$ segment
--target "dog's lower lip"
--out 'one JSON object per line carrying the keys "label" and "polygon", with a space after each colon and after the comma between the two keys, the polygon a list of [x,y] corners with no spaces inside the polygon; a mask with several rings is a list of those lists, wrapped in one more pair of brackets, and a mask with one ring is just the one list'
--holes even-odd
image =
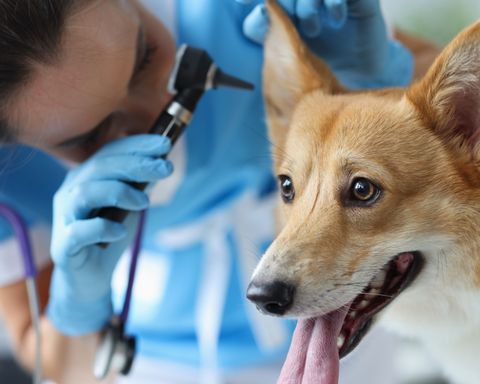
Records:
{"label": "dog's lower lip", "polygon": [[[378,295],[365,304],[366,299],[370,292],[371,286],[367,287],[353,302],[348,313],[338,341],[339,353],[340,358],[343,358],[355,348],[368,331],[373,322],[373,317],[382,310],[408,286],[416,277],[419,273],[423,265],[423,258],[419,251],[413,252],[405,252],[394,257],[386,266],[388,270],[383,288],[386,290],[383,296]],[[400,257],[405,258],[405,255],[411,255],[412,259],[405,271],[399,277],[396,268],[396,263],[401,262]],[[357,311],[361,313],[357,317]],[[400,264],[399,268],[402,268]]]}

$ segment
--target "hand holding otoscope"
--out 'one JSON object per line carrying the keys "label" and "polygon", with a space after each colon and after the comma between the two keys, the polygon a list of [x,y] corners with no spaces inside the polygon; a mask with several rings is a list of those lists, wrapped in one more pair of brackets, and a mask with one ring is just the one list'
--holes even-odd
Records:
{"label": "hand holding otoscope", "polygon": [[[224,73],[215,64],[208,54],[203,50],[183,44],[178,50],[175,65],[169,81],[169,91],[176,94],[166,107],[154,124],[149,133],[162,135],[170,139],[172,147],[190,122],[198,102],[205,91],[222,87],[227,87],[248,90],[254,90],[253,85]],[[119,222],[123,222],[129,211],[114,207],[106,207],[92,213],[91,217],[100,217]],[[147,187],[148,183],[129,183],[137,189],[143,190]],[[100,247],[105,248],[109,243],[98,243]]]}
{"label": "hand holding otoscope", "polygon": [[[249,90],[253,90],[253,85],[226,74],[221,71],[205,51],[182,44],[178,52],[175,65],[169,81],[169,89],[172,93],[176,91],[175,97],[171,100],[152,127],[149,133],[162,135],[169,138],[173,146],[190,122],[197,104],[204,92],[222,86]],[[119,318],[105,329],[96,352],[93,370],[96,378],[103,379],[112,367],[124,374],[128,374],[133,362],[136,347],[135,338],[124,334],[124,325],[127,319],[135,268],[140,245],[141,229],[143,222],[141,219],[139,228],[133,249],[129,280],[123,310]],[[113,206],[98,210],[92,217],[100,217],[119,222],[123,222],[130,212]],[[128,183],[137,189],[143,190],[147,187],[148,183]],[[103,248],[107,247],[108,243],[98,243],[97,245]]]}

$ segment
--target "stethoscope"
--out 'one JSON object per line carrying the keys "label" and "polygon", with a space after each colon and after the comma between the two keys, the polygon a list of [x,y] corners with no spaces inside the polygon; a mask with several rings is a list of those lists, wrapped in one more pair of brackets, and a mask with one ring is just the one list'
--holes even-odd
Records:
{"label": "stethoscope", "polygon": [[99,380],[104,379],[110,370],[126,375],[128,374],[132,366],[136,350],[136,341],[134,337],[125,334],[125,326],[128,316],[134,280],[137,264],[139,251],[141,247],[141,241],[146,211],[141,211],[137,232],[131,248],[131,261],[129,271],[129,275],[124,303],[122,311],[120,315],[113,318],[110,323],[103,331],[94,357],[93,368],[93,375]]}
{"label": "stethoscope", "polygon": [[[141,211],[138,229],[132,247],[131,263],[125,301],[122,312],[119,317],[114,319],[110,325],[103,332],[94,358],[93,375],[98,379],[104,378],[110,369],[127,374],[131,367],[135,353],[135,338],[128,336],[124,334],[124,326],[128,318],[131,296],[145,218],[145,211]],[[41,315],[36,278],[38,274],[35,266],[30,243],[26,226],[18,213],[7,205],[0,203],[0,213],[10,224],[19,243],[24,266],[30,310],[36,337],[36,354],[35,367],[33,373],[33,384],[42,384],[42,365],[40,319]]]}
{"label": "stethoscope", "polygon": [[40,327],[40,318],[41,314],[36,281],[36,277],[38,273],[35,266],[33,258],[27,229],[22,219],[16,211],[7,205],[0,203],[0,213],[10,224],[19,243],[24,266],[26,283],[32,321],[35,330],[36,340],[36,355],[35,366],[33,374],[33,384],[41,384],[42,378],[41,338]]}
{"label": "stethoscope", "polygon": [[[222,72],[205,51],[183,44],[177,52],[176,61],[169,82],[169,92],[175,95],[163,111],[149,132],[168,137],[173,146],[190,122],[197,104],[204,92],[210,89],[216,89],[220,86],[248,90],[254,90],[253,84],[248,83]],[[135,355],[136,345],[135,337],[125,334],[125,325],[127,321],[146,212],[142,211],[140,215],[139,224],[132,248],[129,276],[123,308],[121,314],[113,318],[110,323],[103,331],[94,357],[93,370],[94,376],[101,381],[110,371],[120,372],[124,375],[128,374],[132,366]],[[37,273],[32,256],[31,248],[26,227],[19,215],[12,209],[6,205],[0,203],[0,213],[9,221],[20,244],[25,268],[26,281],[33,325],[36,333],[36,360],[33,375],[33,384],[40,384],[42,380],[42,368],[40,326],[40,310],[36,280]],[[101,217],[120,222],[124,220],[129,212],[113,207],[107,207],[91,213],[90,217]],[[147,187],[148,183],[131,183],[135,188],[143,190]],[[105,248],[109,244],[99,243],[98,246]]]}

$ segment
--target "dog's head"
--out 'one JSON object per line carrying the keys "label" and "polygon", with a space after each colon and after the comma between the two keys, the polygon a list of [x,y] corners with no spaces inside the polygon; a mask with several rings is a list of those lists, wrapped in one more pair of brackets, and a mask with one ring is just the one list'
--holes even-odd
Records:
{"label": "dog's head", "polygon": [[[394,88],[372,91],[349,91],[341,85],[327,66],[307,49],[289,19],[277,3],[270,0],[268,4],[271,26],[265,45],[264,90],[270,136],[273,146],[274,170],[279,180],[284,222],[276,239],[263,257],[254,274],[247,295],[264,312],[282,317],[311,319],[297,326],[299,341],[292,346],[298,356],[306,356],[309,336],[322,339],[325,344],[313,351],[315,365],[329,360],[331,353],[344,356],[356,346],[371,324],[372,318],[396,297],[419,275],[425,277],[408,286],[408,291],[433,287],[433,282],[441,271],[442,283],[467,287],[480,286],[480,263],[473,255],[466,259],[479,244],[476,226],[480,225],[480,175],[478,150],[480,133],[480,22],[465,30],[442,53],[423,80],[408,89]],[[441,255],[457,255],[448,261],[448,270],[442,264]]]}

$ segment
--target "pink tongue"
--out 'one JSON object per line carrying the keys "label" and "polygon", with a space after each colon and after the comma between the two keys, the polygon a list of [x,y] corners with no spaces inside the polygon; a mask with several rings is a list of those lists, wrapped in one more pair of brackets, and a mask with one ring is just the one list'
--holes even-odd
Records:
{"label": "pink tongue", "polygon": [[283,367],[277,384],[337,384],[339,376],[339,357],[337,343],[337,338],[339,334],[348,310],[346,306],[326,315],[312,319],[302,319],[298,321],[293,337],[292,343],[285,363]]}

